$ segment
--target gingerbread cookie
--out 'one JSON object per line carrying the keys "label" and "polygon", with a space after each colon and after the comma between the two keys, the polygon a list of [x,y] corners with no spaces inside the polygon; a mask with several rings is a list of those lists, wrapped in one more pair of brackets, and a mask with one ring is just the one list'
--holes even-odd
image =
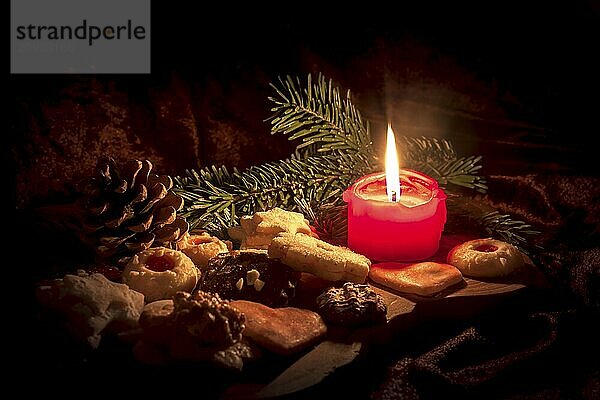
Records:
{"label": "gingerbread cookie", "polygon": [[144,296],[125,285],[109,281],[104,275],[97,273],[89,275],[80,270],[79,275],[69,275],[38,288],[38,299],[43,306],[60,315],[68,331],[94,348],[98,347],[103,334],[108,333],[116,333],[136,326],[144,305]]}
{"label": "gingerbread cookie", "polygon": [[459,270],[450,265],[433,262],[425,262],[413,264],[404,264],[390,262],[373,265],[368,276],[375,282],[401,292],[416,294],[422,296],[429,296],[461,282],[463,280],[462,275]]}
{"label": "gingerbread cookie", "polygon": [[326,280],[335,281],[349,281],[357,283],[365,282],[371,263],[367,257],[353,252],[347,248],[332,245],[314,237],[302,234],[283,233],[274,238],[268,250],[269,257],[279,259],[285,264],[298,271],[310,273]]}
{"label": "gingerbread cookie", "polygon": [[309,224],[302,214],[296,212],[286,211],[277,207],[267,211],[261,212],[257,212],[252,216],[245,216],[240,219],[240,226],[229,230],[229,233],[232,238],[241,241],[240,249],[267,249],[273,238],[282,232],[295,233],[304,233],[308,235],[312,234]]}
{"label": "gingerbread cookie", "polygon": [[366,284],[358,284],[347,282],[340,288],[330,288],[317,297],[316,301],[319,314],[329,323],[347,326],[356,326],[365,324],[382,322],[386,320],[387,308],[382,297]]}
{"label": "gingerbread cookie", "polygon": [[201,271],[207,266],[209,260],[219,254],[226,253],[230,251],[228,244],[205,232],[200,234],[186,234],[178,243],[178,249],[188,256]]}
{"label": "gingerbread cookie", "polygon": [[524,256],[516,247],[508,243],[498,240],[488,238],[472,240],[456,246],[450,251],[447,258],[448,262],[460,270],[464,275],[476,277],[499,277],[508,275],[526,263]]}
{"label": "gingerbread cookie", "polygon": [[327,328],[319,315],[309,310],[289,307],[285,308],[274,309],[258,303],[240,300],[229,303],[234,307],[242,312],[245,316],[245,325],[244,336],[249,338],[257,344],[273,352],[284,355],[290,355],[306,348],[317,341],[325,335]]}
{"label": "gingerbread cookie", "polygon": [[222,254],[210,260],[206,270],[201,277],[198,287],[202,291],[217,293],[224,299],[241,299],[259,302],[272,307],[279,307],[286,306],[291,298],[295,296],[295,290],[300,274],[276,260],[271,259],[264,253],[242,251],[231,254]]}
{"label": "gingerbread cookie", "polygon": [[199,271],[189,257],[179,251],[158,247],[145,250],[132,257],[128,263],[123,274],[123,281],[131,288],[144,294],[146,302],[150,302],[158,300],[171,298],[177,291],[186,291],[191,292],[195,287],[198,279]]}

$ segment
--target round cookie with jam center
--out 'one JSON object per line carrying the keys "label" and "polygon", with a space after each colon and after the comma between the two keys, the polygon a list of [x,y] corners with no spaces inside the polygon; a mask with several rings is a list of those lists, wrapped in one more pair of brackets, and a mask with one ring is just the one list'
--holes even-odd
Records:
{"label": "round cookie with jam center", "polygon": [[205,269],[210,259],[220,254],[229,252],[228,244],[215,237],[211,236],[208,233],[204,232],[199,234],[186,234],[178,243],[178,248],[192,260],[200,270]]}
{"label": "round cookie with jam center", "polygon": [[471,240],[456,246],[449,253],[447,259],[448,263],[459,269],[464,275],[468,276],[485,278],[502,277],[510,274],[525,264],[525,259],[523,254],[514,246],[510,244],[496,239],[487,238]]}
{"label": "round cookie with jam center", "polygon": [[127,265],[123,274],[123,282],[131,288],[143,294],[146,302],[151,302],[164,299],[169,299],[178,291],[190,292],[195,288],[200,273],[191,259],[182,252],[160,247],[145,250],[133,256]]}

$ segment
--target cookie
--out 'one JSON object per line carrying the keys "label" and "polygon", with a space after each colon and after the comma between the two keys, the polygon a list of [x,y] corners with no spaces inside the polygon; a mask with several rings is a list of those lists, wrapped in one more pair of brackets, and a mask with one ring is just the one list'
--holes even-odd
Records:
{"label": "cookie", "polygon": [[140,325],[143,330],[142,337],[134,349],[134,354],[139,360],[147,363],[156,364],[179,361],[201,361],[239,370],[243,364],[243,360],[252,357],[252,352],[249,346],[241,341],[244,328],[244,315],[227,301],[221,300],[219,296],[198,291],[193,295],[179,291],[171,300],[157,301],[146,306],[140,318]]}
{"label": "cookie", "polygon": [[366,284],[358,284],[347,282],[340,288],[329,288],[316,298],[317,310],[326,322],[337,325],[350,326],[356,326],[374,323],[384,322],[386,320],[387,308],[382,297]]}
{"label": "cookie", "polygon": [[186,234],[177,244],[178,249],[188,256],[201,271],[207,266],[209,260],[219,254],[225,253],[229,252],[231,243],[228,244],[215,237],[211,236],[208,233],[204,232],[200,234]]}
{"label": "cookie", "polygon": [[288,265],[297,271],[310,273],[326,280],[335,281],[349,281],[357,283],[365,282],[371,263],[369,259],[346,248],[332,245],[314,237],[302,234],[283,233],[274,238],[268,250],[269,257],[280,259],[284,264]]}
{"label": "cookie", "polygon": [[455,266],[466,276],[490,278],[506,276],[512,273],[519,268],[526,264],[525,257],[516,247],[508,243],[498,240],[488,238],[468,241],[454,247],[449,253],[447,259],[448,263]]}
{"label": "cookie", "polygon": [[61,279],[55,280],[46,285],[39,287],[37,292],[38,298],[42,306],[59,315],[65,324],[65,328],[77,338],[87,343],[94,348],[99,346],[103,333],[115,333],[136,327],[144,304],[144,296],[140,293],[130,289],[127,285],[111,282],[104,275],[97,273],[89,275],[81,271],[79,275],[67,275]]}
{"label": "cookie", "polygon": [[147,330],[151,327],[160,325],[171,315],[174,310],[174,305],[173,300],[169,299],[152,302],[145,305],[140,316],[139,324]]}
{"label": "cookie", "polygon": [[195,288],[198,278],[199,272],[191,259],[182,252],[160,247],[145,250],[137,254],[130,259],[123,273],[123,282],[131,288],[140,292],[145,296],[146,303],[158,300],[171,298],[177,291],[185,291],[190,292]]}
{"label": "cookie", "polygon": [[259,235],[263,234],[275,235],[281,232],[302,233],[311,234],[308,222],[301,213],[289,211],[276,207],[268,211],[262,212],[257,212],[250,218],[242,218],[241,224],[246,232]]}
{"label": "cookie", "polygon": [[321,317],[316,313],[309,310],[289,307],[274,309],[258,303],[240,300],[229,303],[245,315],[245,325],[244,336],[249,338],[257,344],[273,352],[284,355],[290,355],[302,350],[315,343],[326,334],[327,328]]}
{"label": "cookie", "polygon": [[425,262],[413,264],[404,264],[390,262],[372,265],[368,276],[375,282],[400,292],[416,294],[422,296],[428,296],[441,291],[462,281],[463,280],[461,272],[456,268],[450,265],[433,262]]}
{"label": "cookie", "polygon": [[258,212],[251,216],[245,216],[240,219],[240,227],[229,228],[228,232],[233,239],[241,241],[241,249],[267,249],[273,238],[280,233],[284,232],[293,233],[304,233],[308,235],[312,234],[309,224],[302,214],[296,212],[286,211],[277,207],[268,211]]}
{"label": "cookie", "polygon": [[300,274],[277,260],[270,259],[267,254],[256,251],[243,251],[230,254],[222,254],[211,259],[199,282],[198,289],[208,292],[217,293],[224,299],[240,299],[254,301],[273,307],[285,307],[295,294],[295,290]]}

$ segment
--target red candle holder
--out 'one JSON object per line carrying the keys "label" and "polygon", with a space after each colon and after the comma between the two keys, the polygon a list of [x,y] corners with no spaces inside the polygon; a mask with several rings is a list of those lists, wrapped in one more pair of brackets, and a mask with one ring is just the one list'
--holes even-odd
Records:
{"label": "red candle holder", "polygon": [[422,173],[406,169],[400,169],[401,193],[397,202],[389,201],[386,190],[386,178],[384,172],[363,176],[343,193],[343,200],[348,203],[348,246],[354,251],[364,255],[374,261],[413,261],[422,260],[432,256],[437,252],[447,213],[445,204],[446,196],[435,180]]}

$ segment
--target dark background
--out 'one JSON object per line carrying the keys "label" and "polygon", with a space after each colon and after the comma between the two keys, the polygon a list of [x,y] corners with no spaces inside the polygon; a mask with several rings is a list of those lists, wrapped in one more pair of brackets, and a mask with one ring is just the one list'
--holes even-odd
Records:
{"label": "dark background", "polygon": [[462,154],[484,154],[484,172],[491,175],[501,173],[525,173],[533,170],[562,172],[576,170],[596,175],[595,151],[590,142],[598,132],[598,40],[600,36],[600,8],[597,1],[577,1],[552,5],[546,2],[487,2],[477,5],[452,2],[401,2],[391,9],[384,2],[338,7],[303,3],[266,7],[255,4],[193,7],[185,1],[153,2],[152,19],[152,75],[12,75],[9,79],[13,102],[9,115],[17,181],[16,200],[19,207],[44,203],[68,195],[76,176],[91,168],[102,151],[112,152],[119,158],[148,157],[161,171],[178,175],[187,168],[216,163],[241,167],[286,157],[293,147],[283,138],[270,137],[268,128],[270,83],[279,76],[323,72],[343,88],[352,90],[357,106],[372,123],[374,139],[380,147],[386,121],[391,120],[397,134],[441,136],[450,139]]}
{"label": "dark background", "polygon": [[[193,6],[183,1],[152,2],[152,75],[10,75],[9,80],[10,167],[15,173],[15,207],[26,211],[18,216],[16,236],[29,258],[23,266],[35,265],[36,273],[71,253],[65,243],[31,227],[29,209],[72,199],[76,183],[92,168],[100,155],[108,151],[120,159],[148,157],[162,173],[181,174],[184,170],[212,164],[242,167],[287,157],[294,147],[285,138],[269,136],[269,84],[279,76],[322,72],[352,93],[356,104],[371,124],[376,145],[382,148],[385,125],[390,119],[397,134],[438,136],[451,140],[462,155],[483,154],[483,173],[489,176],[491,199],[518,215],[532,218],[554,236],[552,251],[598,247],[597,240],[582,239],[581,222],[599,236],[597,147],[593,145],[600,125],[598,116],[600,5],[595,1],[543,2],[400,2],[391,7],[385,1],[333,7],[324,4],[289,3],[263,7],[253,3]],[[552,312],[565,320],[558,346],[499,378],[472,391],[449,392],[474,397],[556,398],[581,397],[583,392],[598,393],[598,370],[593,325],[597,315],[586,308],[599,300],[581,289],[586,277],[599,275],[577,274],[566,261],[555,272],[559,296],[518,298],[490,316],[455,324],[437,323],[397,339],[402,343],[382,351],[309,393],[307,399],[328,392],[367,397],[379,387],[390,367],[404,356],[418,357],[471,325],[487,330],[506,353],[523,343],[535,342],[536,327],[522,329],[520,339],[510,327],[531,324],[531,312]],[[103,378],[129,373],[123,367],[74,363],[70,369],[56,369],[57,375],[87,377],[100,373]],[[424,374],[419,391],[425,398],[443,394],[427,387],[439,378]],[[53,360],[41,363],[34,359],[52,377]],[[459,353],[459,364],[466,365],[473,354]],[[53,346],[50,337],[36,347]],[[99,359],[110,360],[110,355],[100,353]]]}

